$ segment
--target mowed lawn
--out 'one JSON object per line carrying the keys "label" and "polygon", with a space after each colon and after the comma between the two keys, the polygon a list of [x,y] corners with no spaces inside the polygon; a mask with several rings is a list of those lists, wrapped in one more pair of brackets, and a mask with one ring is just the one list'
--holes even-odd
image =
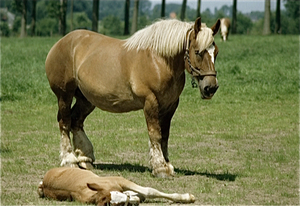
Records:
{"label": "mowed lawn", "polygon": [[[211,101],[201,100],[198,88],[193,90],[188,74],[185,88],[181,96],[179,106],[173,118],[169,143],[169,156],[177,174],[173,179],[152,178],[148,160],[148,137],[143,111],[120,114],[111,114],[97,109],[86,119],[85,129],[94,146],[96,159],[94,172],[101,176],[114,175],[122,176],[142,185],[153,187],[166,192],[191,193],[196,197],[195,205],[227,205],[231,204],[252,205],[299,205],[299,199],[299,36],[230,36],[228,42],[221,42],[218,34],[215,41],[220,50],[216,62],[216,69],[218,73],[219,89]],[[46,171],[60,164],[59,154],[60,134],[56,119],[57,107],[56,98],[49,87],[44,68],[44,61],[49,50],[59,38],[1,38],[1,205],[77,205],[81,203],[61,202],[38,198],[37,187]],[[146,200],[145,205],[165,205],[171,203],[165,199]]]}

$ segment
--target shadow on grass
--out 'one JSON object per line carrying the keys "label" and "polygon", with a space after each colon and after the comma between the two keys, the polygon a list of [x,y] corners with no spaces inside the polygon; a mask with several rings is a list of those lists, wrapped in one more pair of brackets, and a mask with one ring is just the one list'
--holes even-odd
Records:
{"label": "shadow on grass", "polygon": [[[151,174],[151,170],[148,167],[142,166],[138,164],[134,164],[126,163],[121,164],[101,163],[97,163],[99,164],[94,164],[95,169],[104,170],[123,171],[135,172],[139,172],[143,173],[146,172],[150,172]],[[238,175],[234,174],[231,174],[227,172],[222,174],[217,174],[206,172],[193,171],[189,170],[179,169],[175,168],[175,172],[178,174],[186,176],[196,175],[205,176],[209,178],[214,178],[221,181],[235,181],[235,180]]]}
{"label": "shadow on grass", "polygon": [[221,181],[235,181],[235,180],[238,175],[236,174],[232,174],[228,173],[228,171],[225,173],[219,174],[209,173],[208,171],[204,172],[192,171],[188,170],[184,170],[175,168],[175,172],[178,173],[182,174],[186,176],[195,175],[205,176],[210,178],[214,178]]}
{"label": "shadow on grass", "polygon": [[120,164],[102,163],[97,163],[99,164],[94,164],[95,169],[106,170],[122,171],[137,172],[151,172],[151,171],[148,167],[142,166],[138,164],[134,164],[126,163]]}

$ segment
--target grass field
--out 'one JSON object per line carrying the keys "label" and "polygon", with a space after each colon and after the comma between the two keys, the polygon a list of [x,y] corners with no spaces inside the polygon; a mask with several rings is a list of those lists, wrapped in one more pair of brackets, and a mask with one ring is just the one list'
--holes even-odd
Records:
{"label": "grass field", "polygon": [[[231,36],[228,42],[222,43],[218,35],[216,42],[220,51],[216,61],[216,66],[220,88],[212,100],[208,101],[201,100],[199,90],[191,87],[189,76],[181,98],[180,104],[172,122],[169,149],[169,156],[177,174],[173,179],[152,178],[148,162],[148,139],[146,126],[142,111],[123,114],[111,114],[97,109],[88,118],[85,124],[86,131],[94,145],[96,160],[96,167],[93,171],[99,175],[120,175],[145,186],[155,187],[166,192],[189,192],[196,196],[196,205],[230,205],[234,204],[249,205],[299,205],[299,199],[299,84],[299,36]],[[49,88],[44,69],[44,62],[48,51],[58,38],[1,38],[1,197],[2,205],[76,205],[80,203],[60,202],[37,198],[37,186],[46,171],[59,165],[59,144],[60,138],[56,115],[57,111],[56,98]],[[158,199],[145,202],[151,205],[165,205],[170,203],[166,200]]]}

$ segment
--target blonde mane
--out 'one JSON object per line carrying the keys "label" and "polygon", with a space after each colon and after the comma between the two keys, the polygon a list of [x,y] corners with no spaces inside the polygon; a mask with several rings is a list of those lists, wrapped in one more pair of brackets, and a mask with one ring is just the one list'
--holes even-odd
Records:
{"label": "blonde mane", "polygon": [[[140,50],[144,50],[149,49],[154,51],[158,54],[165,57],[173,57],[179,53],[183,51],[186,40],[186,34],[188,30],[193,28],[194,23],[183,22],[176,20],[161,20],[141,30],[137,31],[134,35],[127,39],[125,43],[125,47],[129,50],[135,49]],[[201,24],[201,30],[198,34],[197,39],[199,46],[200,51],[204,50],[212,44],[214,40],[212,30],[205,25],[207,24]]]}

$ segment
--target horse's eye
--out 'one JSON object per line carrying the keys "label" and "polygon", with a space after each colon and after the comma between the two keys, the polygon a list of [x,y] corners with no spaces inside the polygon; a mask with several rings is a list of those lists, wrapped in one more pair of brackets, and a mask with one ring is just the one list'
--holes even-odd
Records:
{"label": "horse's eye", "polygon": [[195,50],[195,54],[199,56],[202,56],[203,52],[204,51],[200,52],[199,50]]}

